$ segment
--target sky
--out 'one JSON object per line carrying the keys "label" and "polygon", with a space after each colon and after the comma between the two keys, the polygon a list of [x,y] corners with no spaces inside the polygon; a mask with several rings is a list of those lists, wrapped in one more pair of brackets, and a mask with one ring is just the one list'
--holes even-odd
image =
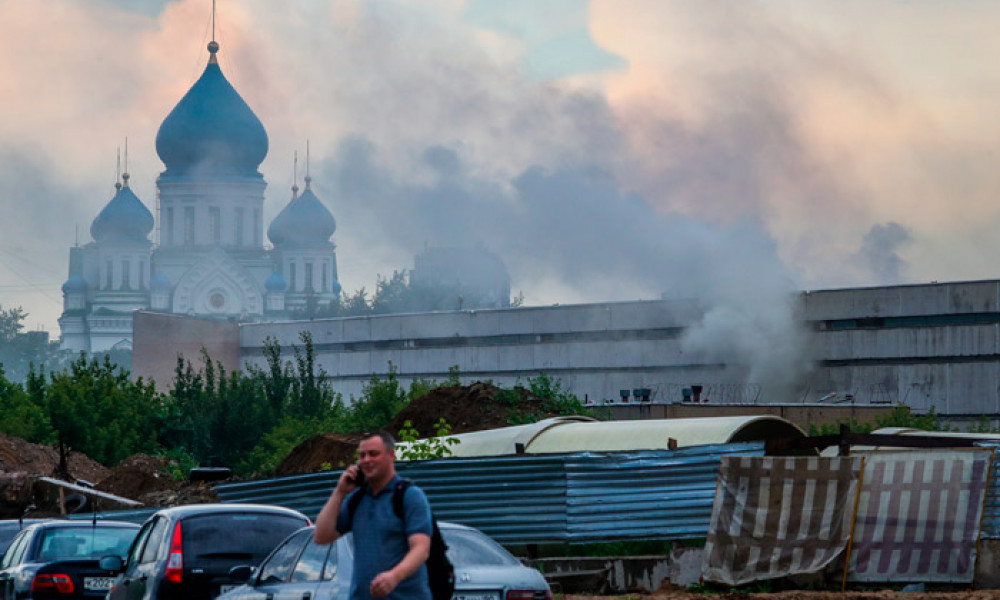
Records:
{"label": "sky", "polygon": [[[266,179],[265,226],[291,198],[296,150],[300,186],[307,140],[313,189],[334,215],[340,280],[345,290],[373,289],[377,276],[408,268],[423,247],[483,245],[505,260],[516,292],[528,305],[665,298],[698,299],[712,309],[688,341],[691,351],[711,353],[720,336],[738,340],[740,332],[774,341],[790,335],[786,296],[799,290],[999,277],[1000,107],[1000,39],[995,34],[1000,4],[965,0],[720,0],[712,3],[668,0],[218,0],[216,31],[223,72],[265,124],[271,149],[260,169]],[[157,128],[205,67],[211,30],[211,0],[0,0],[0,306],[25,308],[27,328],[57,333],[70,246],[90,242],[89,224],[113,195],[119,149],[127,143],[132,189],[154,212],[156,176],[164,169],[153,148]]]}

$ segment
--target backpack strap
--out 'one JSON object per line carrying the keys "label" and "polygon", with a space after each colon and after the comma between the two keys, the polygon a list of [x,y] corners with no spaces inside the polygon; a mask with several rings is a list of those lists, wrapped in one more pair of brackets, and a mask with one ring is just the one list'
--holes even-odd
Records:
{"label": "backpack strap", "polygon": [[393,491],[393,510],[397,517],[401,519],[404,523],[404,530],[405,528],[405,520],[404,499],[406,491],[412,483],[411,480],[404,478],[400,478]]}

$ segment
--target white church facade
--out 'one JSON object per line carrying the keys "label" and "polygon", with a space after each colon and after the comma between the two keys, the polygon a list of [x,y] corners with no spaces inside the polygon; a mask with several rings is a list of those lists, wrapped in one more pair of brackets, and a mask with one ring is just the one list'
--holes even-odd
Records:
{"label": "white church facade", "polygon": [[[333,216],[314,193],[307,175],[303,192],[294,186],[291,200],[269,225],[266,233],[271,246],[265,246],[263,216],[265,181],[258,169],[268,150],[268,138],[264,126],[223,74],[217,61],[218,43],[209,43],[209,62],[204,72],[161,124],[156,139],[156,152],[166,167],[157,178],[158,204],[156,218],[129,186],[129,174],[123,174],[110,201],[92,222],[90,230],[93,241],[70,249],[69,277],[62,287],[65,308],[59,320],[64,350],[95,352],[132,347],[132,311],[143,310],[246,322],[278,318],[311,302],[328,303],[340,294],[335,248],[331,238],[337,226]],[[149,239],[158,221],[157,242]]]}

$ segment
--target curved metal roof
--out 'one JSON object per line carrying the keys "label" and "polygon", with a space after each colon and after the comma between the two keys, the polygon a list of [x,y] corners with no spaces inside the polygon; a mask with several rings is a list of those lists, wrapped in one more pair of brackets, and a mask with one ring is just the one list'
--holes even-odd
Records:
{"label": "curved metal roof", "polygon": [[519,445],[523,445],[523,452],[529,454],[563,453],[589,451],[622,451],[666,449],[671,438],[681,447],[765,440],[774,438],[805,437],[805,433],[797,426],[780,417],[759,415],[739,417],[664,419],[618,421],[598,421],[589,417],[575,416],[553,418],[530,424],[448,436],[458,439],[460,443],[449,446],[454,457],[497,456],[515,454]]}

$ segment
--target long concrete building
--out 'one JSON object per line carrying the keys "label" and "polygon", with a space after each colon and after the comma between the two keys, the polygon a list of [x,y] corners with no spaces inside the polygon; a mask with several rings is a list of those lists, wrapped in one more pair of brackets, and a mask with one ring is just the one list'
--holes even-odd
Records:
{"label": "long concrete building", "polygon": [[646,393],[652,403],[693,402],[720,404],[813,403],[870,405],[905,404],[918,413],[932,409],[956,422],[1000,418],[1000,280],[990,280],[801,292],[797,311],[812,358],[810,368],[797,375],[795,385],[778,397],[768,381],[750,381],[750,365],[697,360],[682,350],[683,333],[701,320],[703,313],[690,302],[648,301],[442,312],[243,324],[145,312],[135,314],[134,373],[155,379],[161,388],[169,387],[178,352],[197,362],[201,346],[233,369],[248,363],[263,365],[263,344],[268,337],[277,340],[291,358],[292,345],[301,345],[301,331],[310,332],[320,364],[346,399],[358,395],[373,374],[384,375],[392,362],[404,384],[415,378],[443,380],[456,365],[464,382],[488,379],[508,386],[546,372],[588,402],[622,402],[627,389],[630,403]]}

